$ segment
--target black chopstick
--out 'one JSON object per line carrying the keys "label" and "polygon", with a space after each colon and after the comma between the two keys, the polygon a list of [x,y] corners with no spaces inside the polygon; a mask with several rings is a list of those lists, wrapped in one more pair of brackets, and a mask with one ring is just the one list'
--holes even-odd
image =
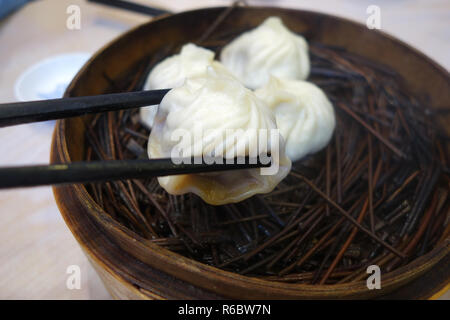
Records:
{"label": "black chopstick", "polygon": [[170,12],[169,11],[158,8],[151,7],[132,2],[120,0],[87,0],[90,2],[97,3],[126,10],[153,16],[156,16],[164,14],[170,14]]}
{"label": "black chopstick", "polygon": [[159,104],[164,96],[170,89],[157,90],[117,93],[91,96],[75,97],[56,99],[25,102],[20,102],[0,104],[0,127],[4,127],[13,125],[72,117],[86,114],[132,108]]}
{"label": "black chopstick", "polygon": [[48,185],[67,184],[132,179],[171,175],[205,173],[210,172],[256,168],[270,166],[270,164],[262,164],[259,158],[251,164],[247,157],[244,164],[223,164],[207,164],[203,162],[200,164],[194,164],[193,160],[190,164],[176,164],[169,158],[163,159],[131,160],[120,160],[76,162],[61,164],[7,167],[0,168],[0,189]]}

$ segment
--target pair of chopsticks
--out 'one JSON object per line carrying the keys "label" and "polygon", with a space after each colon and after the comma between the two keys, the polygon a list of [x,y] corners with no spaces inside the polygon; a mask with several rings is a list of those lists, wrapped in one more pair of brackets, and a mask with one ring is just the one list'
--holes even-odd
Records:
{"label": "pair of chopsticks", "polygon": [[[93,161],[89,162],[75,162],[67,164],[8,167],[0,168],[0,189],[22,187],[63,184],[132,179],[171,175],[202,173],[211,172],[266,167],[271,164],[263,164],[257,159],[256,163],[246,159],[245,163],[225,164],[216,163],[210,164],[196,164],[192,161],[187,163],[175,164],[171,158],[165,159]],[[119,110],[159,104],[164,96],[170,89],[119,93],[80,97],[74,97],[37,101],[0,104],[0,128],[20,124],[80,116],[85,114]]]}

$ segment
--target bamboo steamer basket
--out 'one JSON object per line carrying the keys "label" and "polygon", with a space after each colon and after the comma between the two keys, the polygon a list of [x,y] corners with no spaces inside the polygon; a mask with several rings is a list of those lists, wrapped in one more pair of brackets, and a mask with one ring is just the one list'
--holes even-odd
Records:
{"label": "bamboo steamer basket", "polygon": [[[450,270],[450,239],[446,239],[434,247],[431,251],[408,264],[390,273],[382,274],[380,290],[368,290],[365,281],[334,285],[285,284],[257,279],[225,271],[194,261],[153,244],[117,223],[95,202],[83,185],[65,185],[54,187],[54,194],[58,207],[68,226],[113,297],[119,299],[267,299],[430,298],[449,288]],[[362,25],[348,20],[314,12],[266,7],[238,7],[233,9],[221,24],[217,33],[236,34],[256,26],[269,16],[278,15],[292,31],[304,33],[308,39],[329,45],[341,46],[352,52],[386,65],[400,74],[406,81],[408,87],[420,97],[427,98],[432,108],[450,108],[450,77],[447,71],[424,55],[396,39],[379,31],[370,30]],[[119,81],[132,69],[146,61],[152,54],[174,44],[181,44],[197,40],[226,8],[208,8],[159,17],[124,34],[110,43],[94,55],[73,80],[66,92],[66,96],[79,96],[105,93],[110,84],[102,74],[106,73],[111,79]],[[57,121],[52,142],[51,163],[83,160],[85,151],[84,124],[87,119],[74,118]],[[448,119],[442,119],[448,131],[450,123]]]}

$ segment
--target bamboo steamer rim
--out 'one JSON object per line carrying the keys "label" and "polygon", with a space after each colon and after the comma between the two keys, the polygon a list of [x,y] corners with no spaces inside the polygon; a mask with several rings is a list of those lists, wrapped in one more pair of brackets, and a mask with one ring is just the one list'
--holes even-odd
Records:
{"label": "bamboo steamer rim", "polygon": [[[368,291],[365,281],[330,285],[318,285],[283,283],[253,278],[215,268],[185,257],[154,244],[128,230],[113,219],[96,203],[83,185],[73,185],[54,188],[55,197],[59,208],[67,224],[85,252],[97,263],[114,275],[122,282],[129,282],[129,275],[123,273],[120,266],[114,265],[104,260],[102,255],[92,250],[92,242],[88,240],[90,235],[83,234],[81,228],[70,219],[70,211],[64,204],[64,193],[70,193],[74,200],[82,205],[105,234],[113,234],[130,244],[134,244],[137,251],[148,250],[150,262],[143,262],[154,268],[192,284],[224,296],[228,296],[227,291],[230,287],[239,290],[253,298],[287,298],[308,297],[312,298],[373,297],[381,294],[375,290]],[[74,94],[84,77],[88,76],[94,64],[102,60],[104,56],[113,53],[113,49],[125,42],[133,39],[135,35],[160,22],[181,20],[186,17],[199,15],[203,16],[220,14],[226,7],[220,7],[187,11],[172,15],[165,15],[132,29],[106,45],[95,54],[91,58],[72,81],[66,92],[66,96]],[[382,274],[383,293],[396,289],[420,276],[450,254],[450,239],[446,239],[426,254],[391,272]],[[366,27],[359,23],[325,14],[310,11],[263,7],[237,7],[230,15],[236,14],[263,17],[267,15],[310,16],[314,19],[323,20],[328,23],[337,23],[356,30]],[[400,50],[406,51],[423,62],[445,81],[444,86],[450,89],[450,76],[445,69],[432,60],[408,45],[378,30],[370,30],[378,37],[390,42]],[[53,138],[51,160],[53,162],[61,161],[70,163],[71,159],[66,133],[72,119],[57,121]],[[448,274],[446,279],[442,279],[444,287],[449,281]],[[204,279],[201,284],[196,283],[197,279]],[[445,107],[437,103],[436,107]],[[152,288],[143,288],[150,291]],[[132,255],[137,256],[135,251]]]}

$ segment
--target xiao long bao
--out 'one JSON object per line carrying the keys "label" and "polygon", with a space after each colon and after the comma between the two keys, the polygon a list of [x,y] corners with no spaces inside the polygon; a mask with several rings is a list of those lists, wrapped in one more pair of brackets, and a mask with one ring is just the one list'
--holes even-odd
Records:
{"label": "xiao long bao", "polygon": [[[169,193],[178,195],[190,192],[197,194],[207,203],[217,205],[241,201],[256,194],[270,192],[290,172],[291,160],[286,156],[284,142],[280,135],[270,135],[273,130],[278,132],[273,115],[264,102],[256,97],[254,93],[233,78],[216,72],[213,67],[209,67],[206,75],[186,79],[184,85],[171,90],[163,99],[158,109],[148,144],[148,154],[150,158],[172,157],[174,150],[183,150],[183,157],[222,156],[227,159],[239,156],[250,156],[251,146],[258,146],[257,155],[271,153],[272,166],[278,170],[263,175],[260,169],[237,170],[229,172],[158,177],[159,184]],[[258,141],[260,129],[267,131],[266,141]],[[196,139],[201,139],[201,148],[195,148]]]}
{"label": "xiao long bao", "polygon": [[308,45],[306,41],[303,37],[292,32],[284,26],[282,20],[278,17],[268,17],[261,25],[254,29],[241,35],[223,48],[221,54],[220,59],[224,66],[242,82],[247,87],[253,89],[259,88],[268,82],[271,75],[279,78],[304,80],[308,77],[310,69],[310,64],[308,52]]}
{"label": "xiao long bao", "polygon": [[[229,73],[218,61],[214,61],[214,52],[210,50],[189,43],[183,46],[180,53],[169,57],[160,62],[153,68],[148,77],[144,86],[144,90],[150,90],[176,88],[182,85],[187,77],[192,77],[204,75],[207,67],[212,65],[217,72]],[[152,127],[154,118],[157,110],[156,106],[145,107],[140,109],[140,116],[142,120],[148,127]]]}
{"label": "xiao long bao", "polygon": [[332,137],[335,126],[335,116],[333,106],[323,91],[314,84],[306,81],[286,80],[271,77],[269,83],[263,87],[255,91],[255,94],[268,104],[275,116],[277,125],[281,134],[286,141],[286,152],[289,158],[293,161],[299,160],[309,154],[317,152],[324,148],[328,143]]}

